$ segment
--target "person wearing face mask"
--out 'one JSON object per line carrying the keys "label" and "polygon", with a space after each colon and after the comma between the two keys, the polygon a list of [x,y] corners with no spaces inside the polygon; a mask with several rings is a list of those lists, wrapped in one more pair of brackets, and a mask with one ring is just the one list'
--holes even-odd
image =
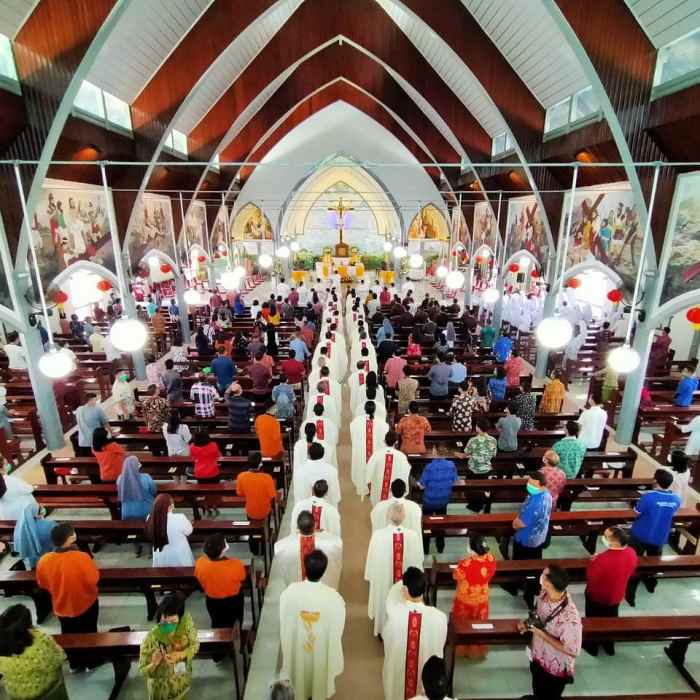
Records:
{"label": "person wearing face mask", "polygon": [[173,593],[164,597],[156,611],[157,625],[147,635],[141,645],[138,668],[141,674],[145,677],[149,700],[184,700],[188,694],[192,678],[192,661],[199,648],[196,629],[190,614],[185,611],[184,597],[177,593]]}
{"label": "person wearing face mask", "polygon": [[[633,547],[628,546],[628,536],[621,528],[613,526],[606,529],[600,539],[605,548],[602,552],[592,557],[587,569],[586,576],[587,584],[585,592],[585,617],[618,617],[619,604],[623,601],[628,583],[638,564],[638,557]],[[598,653],[599,644],[595,642],[585,642],[582,648],[595,657]],[[614,642],[602,642],[601,645],[608,655],[615,655]]]}
{"label": "person wearing face mask", "polygon": [[117,413],[119,419],[130,418],[134,415],[136,402],[133,388],[129,383],[129,375],[125,372],[120,372],[117,376],[113,385],[112,392],[112,397],[116,405]]}

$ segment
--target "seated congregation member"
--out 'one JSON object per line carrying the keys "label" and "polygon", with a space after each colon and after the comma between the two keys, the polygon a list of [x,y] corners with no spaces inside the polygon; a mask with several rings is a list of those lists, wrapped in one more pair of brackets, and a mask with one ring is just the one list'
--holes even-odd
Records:
{"label": "seated congregation member", "polygon": [[488,392],[492,401],[504,401],[506,396],[506,391],[507,387],[505,375],[505,371],[503,367],[497,367],[496,376],[489,379],[487,384],[488,388]]}
{"label": "seated congregation member", "polygon": [[511,410],[522,422],[520,429],[522,431],[531,431],[535,430],[535,416],[537,409],[537,396],[528,385],[524,390],[522,386],[518,386],[514,392],[514,396],[511,403]]}
{"label": "seated congregation member", "polygon": [[229,386],[224,395],[225,404],[228,414],[228,428],[231,432],[238,433],[247,433],[251,432],[251,422],[253,403],[243,396],[243,391],[241,385],[237,383],[234,383]]}
{"label": "seated congregation member", "polygon": [[325,452],[323,446],[317,442],[313,442],[308,449],[308,458],[300,463],[295,463],[292,478],[292,483],[295,503],[311,496],[313,492],[313,485],[319,480],[324,479],[329,485],[328,500],[332,505],[337,506],[341,499],[338,471],[336,467],[324,460]]}
{"label": "seated congregation member", "polygon": [[552,498],[552,511],[556,510],[558,500],[566,485],[566,475],[559,465],[559,455],[552,449],[546,451],[542,457],[542,466],[538,469],[545,477],[545,485]]}
{"label": "seated congregation member", "polygon": [[162,426],[162,430],[166,443],[169,456],[190,456],[190,444],[192,440],[192,435],[188,425],[181,422],[179,411],[172,410],[167,422]]}
{"label": "seated congregation member", "polygon": [[541,579],[542,592],[538,595],[534,611],[541,625],[532,625],[527,621],[519,622],[518,628],[522,635],[529,631],[532,635],[529,657],[532,680],[533,697],[537,699],[556,700],[562,697],[563,691],[572,680],[574,675],[576,657],[580,654],[582,642],[582,626],[581,617],[573,599],[567,592],[569,580],[567,572],[559,566],[551,565],[544,569]]}
{"label": "seated congregation member", "polygon": [[684,368],[681,373],[682,377],[677,386],[673,401],[674,405],[681,407],[689,407],[693,402],[694,398],[694,394],[698,389],[700,382],[699,376],[694,376],[689,368]]}
{"label": "seated congregation member", "polygon": [[[98,584],[100,573],[94,561],[90,555],[78,549],[76,543],[77,537],[74,529],[70,524],[60,523],[53,528],[51,535],[55,550],[43,555],[37,564],[36,573],[36,582],[39,587],[48,591],[51,596],[53,611],[60,623],[61,632],[65,634],[87,632],[97,632],[97,622],[99,613]],[[79,652],[68,652],[68,658],[71,669],[76,670],[99,665],[92,655]]]}
{"label": "seated congregation member", "polygon": [[[469,458],[468,465],[469,471],[475,476],[481,476],[489,474],[492,468],[491,461],[495,457],[500,446],[495,438],[488,433],[490,426],[487,418],[483,416],[478,418],[475,424],[476,435],[469,440],[465,448],[465,455]],[[517,448],[517,430],[516,432],[516,450]],[[501,428],[501,435],[504,429]]]}
{"label": "seated congregation member", "polygon": [[194,405],[194,412],[195,416],[208,418],[216,416],[215,401],[222,399],[216,389],[207,381],[207,377],[210,372],[210,368],[204,368],[206,369],[197,375],[197,380],[192,386],[190,392],[190,399]]}
{"label": "seated congregation member", "polygon": [[34,487],[18,476],[8,475],[4,470],[0,470],[0,520],[19,520],[27,506],[32,505],[38,505],[33,495]]}
{"label": "seated congregation member", "polygon": [[194,558],[187,538],[192,533],[193,529],[191,522],[182,514],[174,512],[174,504],[172,498],[166,494],[160,494],[156,498],[145,526],[146,535],[153,547],[153,567],[182,566],[194,567]]}
{"label": "seated congregation member", "polygon": [[137,456],[131,455],[125,458],[122,471],[116,481],[118,501],[120,505],[121,520],[133,519],[142,520],[146,519],[151,511],[157,491],[157,486],[149,474],[140,472],[141,464]]}
{"label": "seated congregation member", "polygon": [[350,430],[352,450],[351,476],[358,495],[362,495],[365,491],[366,486],[365,477],[367,463],[371,458],[375,450],[380,448],[383,444],[386,433],[389,429],[388,425],[384,419],[375,417],[376,405],[374,401],[367,401],[364,406],[364,413],[356,416],[350,423]]}
{"label": "seated congregation member", "polygon": [[211,351],[209,338],[207,337],[202,326],[199,326],[195,335],[195,344],[198,356],[201,357],[209,355]]}
{"label": "seated congregation member", "polygon": [[217,351],[217,357],[211,362],[211,369],[216,377],[219,391],[222,395],[233,381],[237,371],[236,366],[230,356],[227,355],[225,347],[220,346]]}
{"label": "seated congregation member", "polygon": [[372,531],[380,529],[389,524],[389,513],[393,505],[398,504],[404,508],[405,518],[403,524],[405,528],[415,531],[418,535],[422,537],[422,510],[420,505],[414,501],[406,498],[407,490],[406,482],[401,479],[395,479],[391,484],[390,498],[378,502],[372,509],[370,516]]}
{"label": "seated congregation member", "polygon": [[504,406],[504,415],[497,421],[496,426],[498,433],[498,449],[505,452],[514,452],[518,450],[518,433],[522,425],[521,419],[515,414],[512,404]]}
{"label": "seated congregation member", "polygon": [[424,557],[420,534],[404,526],[406,515],[403,503],[393,503],[387,513],[388,524],[372,532],[367,555],[364,578],[370,584],[368,612],[369,618],[374,621],[374,635],[381,635],[386,617],[387,595],[394,584],[400,580],[405,570],[411,566],[422,570]]}
{"label": "seated congregation member", "polygon": [[295,395],[294,390],[285,375],[281,375],[279,384],[273,387],[272,392],[272,399],[274,403],[276,417],[281,420],[293,418],[295,407]]}
{"label": "seated congregation member", "polygon": [[155,613],[157,624],[147,635],[141,645],[138,668],[140,673],[145,677],[149,700],[181,700],[188,696],[192,680],[192,662],[199,648],[196,629],[189,612],[185,612],[185,599],[180,593],[170,593],[163,598]]}
{"label": "seated congregation member", "polygon": [[33,625],[30,610],[24,605],[16,604],[7,608],[0,616],[0,672],[7,700],[68,700],[62,669],[66,656],[64,650],[56,643],[52,637]]}
{"label": "seated congregation member", "polygon": [[370,499],[374,507],[378,502],[388,499],[391,485],[395,479],[400,479],[408,486],[411,469],[410,464],[405,454],[397,449],[398,443],[398,435],[393,429],[389,429],[386,433],[383,446],[376,449],[367,463],[365,480],[370,494]]}
{"label": "seated congregation member", "polygon": [[601,444],[603,440],[607,423],[607,413],[598,403],[598,398],[592,395],[589,399],[589,408],[584,409],[581,413],[578,419],[579,429],[579,437],[588,449],[597,449]]}
{"label": "seated congregation member", "polygon": [[451,403],[449,414],[452,430],[456,432],[470,432],[472,429],[472,416],[475,410],[484,405],[484,401],[479,396],[476,388],[471,381],[463,381],[459,387],[458,391]]}
{"label": "seated congregation member", "polygon": [[[628,536],[622,528],[614,526],[606,528],[601,539],[604,546],[604,550],[592,557],[586,571],[585,610],[585,617],[618,617],[620,604],[624,598],[629,581],[637,568],[638,558],[634,548],[628,545]],[[582,647],[593,656],[597,655],[599,644],[595,642],[585,642]],[[602,642],[601,645],[607,654],[611,655],[615,653],[614,642]]]}
{"label": "seated congregation member", "polygon": [[586,444],[579,438],[580,426],[578,422],[574,421],[567,421],[565,427],[567,436],[554,443],[552,449],[556,452],[559,457],[559,467],[565,473],[566,477],[572,479],[577,477],[580,471],[587,449]]}
{"label": "seated congregation member", "polygon": [[306,572],[304,566],[305,557],[313,551],[317,549],[322,551],[328,559],[328,565],[321,581],[337,591],[342,569],[342,558],[343,546],[341,538],[329,532],[317,530],[313,514],[308,511],[300,511],[296,521],[296,530],[286,537],[277,540],[274,549],[274,554],[283,580],[286,585],[306,579]]}
{"label": "seated congregation member", "polygon": [[136,402],[133,388],[129,382],[129,374],[121,371],[115,379],[112,389],[112,398],[116,405],[117,411],[117,415],[119,419],[130,418],[134,415]]}
{"label": "seated congregation member", "polygon": [[691,475],[688,456],[680,450],[673,450],[669,457],[669,467],[661,467],[671,474],[673,481],[669,490],[680,497],[681,501],[681,507],[687,507],[688,503],[688,499],[689,483]]}
{"label": "seated congregation member", "polygon": [[[425,467],[417,484],[423,491],[423,512],[424,516],[435,515],[445,515],[450,501],[453,487],[458,478],[456,467],[452,460],[442,458],[438,456],[431,460]],[[444,551],[445,541],[444,535],[440,534],[436,536],[437,549],[440,554]],[[431,535],[424,534],[423,539],[424,548],[427,555],[429,550]]]}
{"label": "seated congregation member", "polygon": [[425,434],[431,432],[431,427],[429,421],[423,416],[419,415],[419,410],[418,403],[414,401],[408,405],[408,414],[402,417],[397,426],[396,431],[401,439],[400,448],[406,454],[424,454],[427,450],[425,444]]}
{"label": "seated congregation member", "polygon": [[[453,571],[453,578],[456,582],[456,590],[451,613],[452,617],[456,622],[481,621],[489,619],[489,584],[496,571],[496,560],[482,536],[476,533],[472,533],[469,538],[469,553],[461,560]],[[458,655],[474,659],[485,659],[489,648],[485,645],[459,645],[455,651]]]}
{"label": "seated congregation member", "polygon": [[[335,678],[342,673],[344,665],[342,638],[346,617],[345,604],[342,597],[334,589],[323,582],[328,565],[328,558],[324,552],[317,549],[307,554],[304,560],[306,579],[289,585],[282,593],[279,601],[280,623],[280,642],[282,653],[282,675],[290,678],[294,692],[283,692],[290,689],[280,688],[278,693],[272,692],[269,700],[292,700],[296,697],[306,700],[325,700],[335,694]],[[311,650],[308,645],[309,625],[313,626],[315,639]]]}
{"label": "seated congregation member", "polygon": [[107,432],[104,428],[96,428],[93,434],[93,453],[99,465],[100,477],[101,481],[108,482],[115,482],[122,470],[123,462],[126,455],[126,451],[124,447],[116,442]]}
{"label": "seated congregation member", "polygon": [[276,417],[267,412],[256,417],[254,424],[255,432],[258,438],[260,446],[260,451],[263,457],[270,458],[281,458],[284,452],[280,422]]}
{"label": "seated congregation member", "polygon": [[54,545],[51,538],[51,534],[56,524],[53,520],[45,517],[45,511],[35,502],[26,505],[16,523],[13,536],[13,549],[29,570],[34,569],[42,556],[52,550]]}
{"label": "seated congregation member", "polygon": [[[200,429],[194,435],[189,455],[194,459],[194,467],[193,474],[198,483],[219,483],[221,478],[218,462],[222,455],[218,444],[211,439],[206,429]],[[214,496],[207,496],[204,500],[206,510],[205,515],[216,517],[219,513],[218,507],[220,499]]]}
{"label": "seated congregation member", "polygon": [[328,484],[325,480],[321,479],[313,484],[311,497],[297,501],[292,512],[291,521],[296,522],[299,515],[302,511],[310,511],[314,518],[316,530],[328,532],[341,538],[341,521],[338,509],[327,500],[328,491],[329,489]]}
{"label": "seated congregation member", "polygon": [[401,355],[401,348],[394,348],[393,356],[386,360],[383,371],[384,381],[387,389],[395,390],[399,381],[405,377],[405,368],[407,364],[407,360]]}
{"label": "seated congregation member", "polygon": [[481,328],[480,335],[480,344],[482,349],[486,350],[490,350],[493,348],[494,340],[496,335],[496,331],[490,324],[486,324]]}
{"label": "seated congregation member", "polygon": [[559,413],[562,409],[563,402],[566,394],[566,389],[560,378],[562,373],[558,370],[554,370],[551,375],[549,380],[545,385],[539,409],[541,413]]}
{"label": "seated congregation member", "polygon": [[428,373],[428,377],[430,381],[430,394],[431,398],[438,399],[446,398],[449,394],[449,385],[452,369],[450,365],[445,362],[443,354],[438,354],[438,361],[431,368]]}
{"label": "seated congregation member", "polygon": [[206,538],[203,549],[204,554],[197,559],[194,574],[205,594],[205,604],[210,617],[212,628],[231,628],[237,622],[243,625],[244,607],[244,596],[242,585],[246,578],[245,568],[239,559],[226,557],[225,555],[229,547],[224,536],[218,532]]}
{"label": "seated congregation member", "polygon": [[158,386],[152,383],[148,388],[148,397],[141,401],[142,411],[145,419],[148,432],[155,433],[160,433],[163,425],[167,420],[169,413],[169,409],[167,401],[160,397]]}
{"label": "seated congregation member", "polygon": [[409,567],[391,591],[387,603],[387,617],[383,632],[384,648],[383,687],[385,700],[402,700],[413,697],[422,692],[421,681],[423,667],[431,657],[442,656],[447,636],[447,615],[434,607],[425,605],[424,600],[426,581],[422,569],[417,567]]}

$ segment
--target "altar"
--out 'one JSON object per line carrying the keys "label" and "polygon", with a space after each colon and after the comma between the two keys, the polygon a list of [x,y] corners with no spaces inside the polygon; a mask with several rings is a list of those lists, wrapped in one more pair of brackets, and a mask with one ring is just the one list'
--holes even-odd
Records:
{"label": "altar", "polygon": [[353,278],[355,277],[358,267],[365,268],[362,264],[359,265],[351,264],[351,257],[346,257],[332,256],[330,263],[323,261],[316,262],[316,276],[324,279],[328,279],[332,277],[342,278],[343,276]]}

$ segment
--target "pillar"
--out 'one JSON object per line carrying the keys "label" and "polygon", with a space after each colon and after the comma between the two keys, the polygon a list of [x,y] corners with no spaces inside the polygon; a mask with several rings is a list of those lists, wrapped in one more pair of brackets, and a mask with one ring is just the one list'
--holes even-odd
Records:
{"label": "pillar", "polygon": [[191,331],[189,321],[188,305],[186,303],[184,298],[185,288],[184,279],[181,273],[173,276],[175,281],[177,303],[179,310],[179,320],[182,337],[183,345],[188,346],[191,341]]}
{"label": "pillar", "polygon": [[496,339],[501,337],[502,316],[503,304],[504,280],[503,275],[499,275],[496,288],[499,293],[499,297],[494,307],[492,322],[492,326],[496,329]]}
{"label": "pillar", "polygon": [[[537,350],[535,373],[535,379],[541,381],[546,377],[549,351],[546,347],[538,345]],[[542,319],[550,318],[554,313],[556,302],[556,295],[550,288],[545,297]]]}
{"label": "pillar", "polygon": [[206,265],[207,277],[209,289],[213,291],[216,289],[216,282],[213,262],[208,258]]}
{"label": "pillar", "polygon": [[464,297],[465,308],[471,308],[472,304],[473,275],[473,268],[470,264],[467,268],[465,275],[465,299]]}
{"label": "pillar", "polygon": [[[131,353],[132,361],[135,375],[137,380],[146,380],[145,363],[145,359],[143,350],[139,350]],[[131,319],[138,319],[137,307],[133,296],[130,292],[127,283],[127,293],[122,295],[122,302],[124,314]]]}

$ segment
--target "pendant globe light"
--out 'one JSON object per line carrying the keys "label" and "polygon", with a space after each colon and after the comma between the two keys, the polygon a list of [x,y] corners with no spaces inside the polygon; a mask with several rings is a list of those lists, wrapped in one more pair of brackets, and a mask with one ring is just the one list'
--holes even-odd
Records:
{"label": "pendant globe light", "polygon": [[261,253],[258,258],[258,263],[262,269],[267,269],[271,268],[273,264],[273,260],[272,256],[266,253]]}
{"label": "pendant globe light", "polygon": [[449,272],[449,270],[446,265],[442,264],[438,266],[435,273],[438,278],[442,279],[446,278]]}
{"label": "pendant globe light", "polygon": [[409,266],[413,269],[417,269],[421,268],[424,262],[424,257],[416,252],[409,257]]}
{"label": "pendant globe light", "polygon": [[200,305],[203,303],[202,298],[200,294],[196,289],[191,288],[186,290],[183,296],[184,300],[188,305],[193,306]]}
{"label": "pendant globe light", "polygon": [[446,275],[445,279],[445,283],[448,288],[452,290],[456,290],[460,289],[464,286],[465,280],[465,276],[461,271],[457,270],[452,270]]}

